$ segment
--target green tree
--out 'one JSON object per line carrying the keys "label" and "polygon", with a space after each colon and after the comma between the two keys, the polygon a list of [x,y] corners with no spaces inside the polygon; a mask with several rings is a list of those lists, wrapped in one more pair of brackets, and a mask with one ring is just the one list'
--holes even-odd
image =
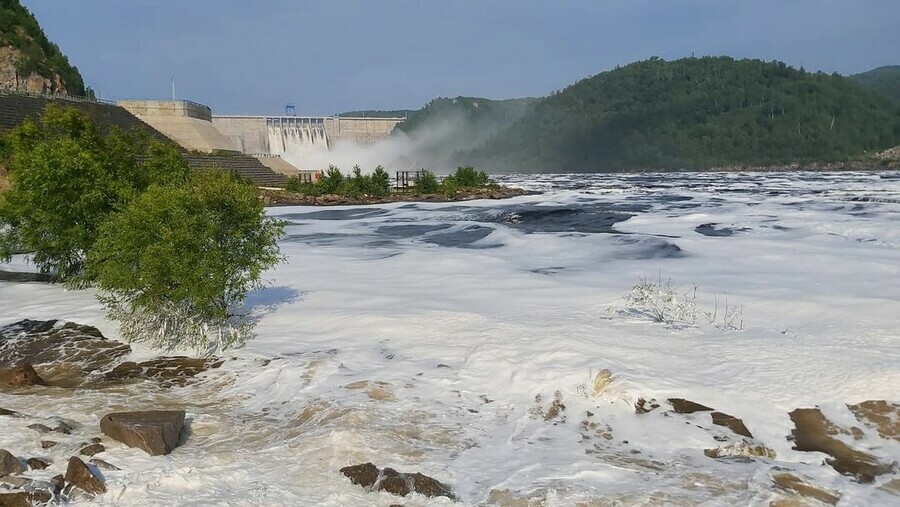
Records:
{"label": "green tree", "polygon": [[440,184],[437,178],[433,172],[425,170],[420,171],[422,172],[417,172],[414,182],[415,191],[421,194],[431,194],[438,193],[440,189]]}
{"label": "green tree", "polygon": [[282,260],[276,241],[283,233],[283,223],[266,216],[256,188],[227,173],[211,171],[195,173],[185,185],[153,185],[101,226],[98,239],[88,254],[87,272],[102,292],[101,300],[112,318],[121,322],[121,334],[128,340],[149,342],[155,346],[167,347],[184,346],[212,351],[241,343],[249,337],[250,324],[239,311],[247,293],[262,286],[261,273]]}
{"label": "green tree", "polygon": [[96,239],[98,228],[110,213],[123,208],[136,196],[151,184],[184,181],[190,171],[182,157],[173,147],[152,141],[138,135],[114,129],[106,136],[102,135],[88,117],[78,110],[61,108],[50,104],[38,122],[27,121],[12,131],[5,140],[11,189],[0,197],[0,257],[8,259],[13,252],[27,251],[41,272],[54,274],[61,280],[71,279],[83,273],[85,255]]}

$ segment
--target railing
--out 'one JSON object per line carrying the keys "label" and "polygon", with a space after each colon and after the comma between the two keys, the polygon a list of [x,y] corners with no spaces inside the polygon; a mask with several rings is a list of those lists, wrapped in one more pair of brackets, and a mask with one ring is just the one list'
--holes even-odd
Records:
{"label": "railing", "polygon": [[65,100],[73,102],[78,102],[95,103],[109,105],[116,105],[115,101],[89,97],[64,94],[48,94],[18,90],[6,87],[0,87],[0,95],[13,95],[26,96],[34,98],[41,98],[57,100]]}

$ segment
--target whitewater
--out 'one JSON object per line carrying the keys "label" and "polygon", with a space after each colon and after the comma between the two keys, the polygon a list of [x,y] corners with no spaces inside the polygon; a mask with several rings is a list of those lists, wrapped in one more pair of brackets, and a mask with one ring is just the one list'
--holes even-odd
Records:
{"label": "whitewater", "polygon": [[[498,182],[541,192],[508,200],[447,203],[403,203],[358,207],[290,207],[269,209],[269,214],[289,222],[280,245],[287,261],[267,273],[268,287],[251,295],[246,305],[258,322],[255,338],[242,348],[224,353],[225,363],[183,387],[163,388],[151,381],[105,389],[46,388],[26,395],[0,392],[0,408],[68,418],[82,425],[67,438],[80,442],[98,434],[97,421],[111,411],[182,408],[187,411],[187,439],[171,455],[155,457],[104,439],[107,451],[97,456],[123,469],[103,472],[110,491],[93,502],[102,505],[451,505],[450,499],[368,493],[339,473],[340,467],[369,461],[405,472],[422,472],[449,485],[465,505],[763,505],[791,495],[773,485],[772,473],[786,469],[841,495],[839,505],[896,505],[896,472],[863,485],[823,464],[825,454],[792,449],[790,410],[818,407],[835,423],[860,426],[846,405],[868,400],[900,401],[900,172],[803,173],[744,173],[499,176]],[[107,337],[117,338],[116,324],[107,320],[92,291],[70,291],[45,283],[0,283],[1,326],[22,319],[61,319],[97,326]],[[742,330],[701,321],[695,326],[667,326],[628,309],[622,297],[643,277],[665,279],[684,289],[697,288],[697,307],[711,310],[716,302],[742,306]],[[668,398],[684,398],[740,418],[758,443],[775,452],[775,458],[711,459],[703,450],[741,440],[708,425],[708,414],[669,414]],[[31,472],[35,478],[56,475],[68,456],[41,449],[28,423],[9,418],[0,432],[0,448],[53,458],[56,468]],[[852,443],[888,462],[900,460],[900,442],[869,432]],[[655,399],[663,406],[648,414],[635,414],[638,399]],[[145,359],[160,353],[135,344],[132,358]],[[4,270],[28,267],[20,257]]]}

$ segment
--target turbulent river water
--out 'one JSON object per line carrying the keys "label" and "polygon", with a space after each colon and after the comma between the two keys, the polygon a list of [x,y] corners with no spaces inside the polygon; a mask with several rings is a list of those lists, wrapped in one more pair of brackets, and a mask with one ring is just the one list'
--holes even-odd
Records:
{"label": "turbulent river water", "polygon": [[[281,247],[288,261],[265,275],[270,283],[246,303],[258,321],[255,340],[224,355],[225,363],[183,387],[164,388],[150,381],[104,389],[49,388],[0,393],[0,408],[69,419],[81,425],[69,438],[75,443],[97,435],[97,420],[111,410],[183,407],[190,427],[183,445],[167,456],[157,458],[112,442],[100,457],[123,468],[105,474],[109,491],[95,502],[122,505],[439,505],[450,500],[365,492],[337,472],[342,466],[364,462],[425,473],[450,485],[465,505],[759,505],[799,496],[772,481],[775,474],[787,471],[839,496],[842,506],[900,503],[897,468],[867,485],[824,464],[825,454],[793,449],[791,410],[817,407],[838,425],[864,429],[852,443],[886,463],[900,461],[900,441],[882,436],[854,419],[846,404],[900,397],[900,172],[860,173],[670,174],[501,176],[499,182],[542,192],[509,200],[454,203],[405,203],[360,207],[271,209],[271,214],[289,222]],[[89,291],[69,291],[43,283],[0,283],[1,325],[25,318],[61,318],[98,327],[111,339],[118,335]],[[622,298],[644,276],[695,291],[697,308],[718,314],[711,324],[704,316],[693,326],[661,324],[628,306]],[[43,449],[23,421],[7,420],[0,432],[0,447],[50,457],[63,468],[67,456]],[[754,437],[745,439],[711,423],[708,413],[676,414],[665,399],[685,398],[741,419]],[[745,441],[772,451],[762,458],[735,451]],[[723,322],[725,303],[741,309],[740,321]],[[662,406],[643,415],[635,411],[639,398]],[[710,458],[704,450],[729,448],[736,458]],[[146,359],[155,353],[137,345],[133,357]]]}

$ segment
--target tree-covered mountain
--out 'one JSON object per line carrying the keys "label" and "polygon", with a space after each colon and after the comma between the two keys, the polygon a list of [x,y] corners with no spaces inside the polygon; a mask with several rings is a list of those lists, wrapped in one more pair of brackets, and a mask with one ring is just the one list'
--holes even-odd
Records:
{"label": "tree-covered mountain", "polygon": [[337,115],[341,117],[354,117],[377,118],[403,118],[415,111],[407,109],[403,109],[399,110],[361,110],[342,112]]}
{"label": "tree-covered mountain", "polygon": [[895,102],[900,104],[900,66],[895,65],[893,66],[884,66],[862,73],[849,76],[853,79],[865,87],[870,88],[888,97]]}
{"label": "tree-covered mountain", "polygon": [[[508,124],[499,121],[495,132],[470,149],[461,144],[452,158],[453,164],[473,164],[495,172],[609,171],[639,169],[693,169],[742,165],[770,165],[841,161],[900,145],[900,107],[852,79],[835,74],[812,73],[777,62],[732,59],[728,57],[704,57],[667,61],[654,57],[581,80],[550,97],[524,102],[520,117]],[[422,132],[424,125],[438,123],[443,109],[471,109],[459,106],[460,99],[439,99],[413,115],[399,128],[408,133]]]}
{"label": "tree-covered mountain", "polygon": [[77,68],[71,65],[68,59],[60,50],[58,46],[47,38],[34,16],[17,0],[0,0],[0,88],[43,93],[64,93],[83,96],[86,92],[83,79]]}

